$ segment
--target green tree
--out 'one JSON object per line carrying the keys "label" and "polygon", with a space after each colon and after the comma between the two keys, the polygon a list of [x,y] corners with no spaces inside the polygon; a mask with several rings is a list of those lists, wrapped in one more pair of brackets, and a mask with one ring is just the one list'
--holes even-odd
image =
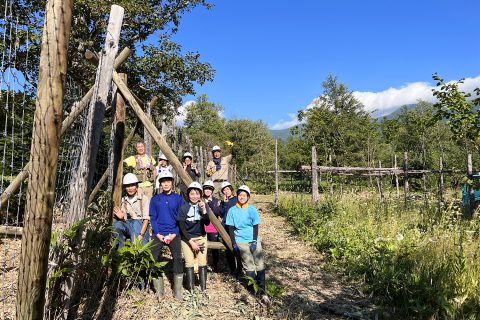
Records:
{"label": "green tree", "polygon": [[198,96],[195,102],[186,106],[186,117],[184,123],[184,125],[186,132],[190,137],[195,145],[201,145],[210,148],[216,145],[222,145],[224,141],[228,138],[226,133],[225,120],[222,116],[223,110],[223,106],[209,101],[207,95],[203,94]]}
{"label": "green tree", "polygon": [[364,107],[353,95],[346,85],[338,81],[336,77],[329,75],[322,85],[324,89],[323,94],[316,98],[312,108],[298,111],[298,119],[304,123],[299,132],[306,141],[317,146],[318,157],[320,163],[327,163],[332,156],[332,164],[337,165],[351,165],[361,163],[363,166],[372,156],[373,146],[377,144],[378,137],[377,130],[377,125],[374,119],[364,111]]}
{"label": "green tree", "polygon": [[433,105],[435,106],[437,119],[446,119],[447,122],[456,140],[463,144],[468,149],[479,149],[480,123],[479,119],[480,115],[480,88],[475,88],[475,98],[473,98],[471,93],[467,93],[460,90],[459,85],[463,84],[463,80],[447,83],[439,76],[435,73],[432,77],[437,83],[437,88],[432,90],[434,95],[439,101]]}
{"label": "green tree", "polygon": [[[129,46],[135,53],[119,70],[128,74],[129,87],[142,99],[149,101],[153,95],[158,95],[161,102],[167,101],[179,106],[180,96],[187,94],[195,94],[193,83],[202,83],[212,80],[214,71],[208,63],[201,62],[199,54],[190,52],[183,54],[180,46],[171,40],[171,36],[177,32],[182,16],[200,5],[211,9],[212,5],[203,0],[186,1],[182,0],[153,0],[149,1],[133,0],[120,0],[115,3],[125,8],[125,15],[121,32],[120,47]],[[102,49],[112,0],[81,0],[73,2],[72,27],[69,44],[69,56],[68,76],[84,88],[90,87],[95,77],[95,67],[84,60],[85,49],[98,52]],[[20,27],[17,32],[18,37],[7,32],[8,38],[5,42],[4,49],[10,48],[10,43],[14,42],[17,60],[22,61],[28,60],[27,63],[17,64],[17,69],[24,74],[26,80],[35,86],[37,81],[41,39],[45,1],[35,0],[21,0],[0,4],[0,11],[10,13],[10,7],[5,9],[5,5],[11,5],[12,16],[18,16]],[[9,27],[5,20],[1,20],[0,27],[2,31]],[[166,103],[159,103],[161,108]]]}

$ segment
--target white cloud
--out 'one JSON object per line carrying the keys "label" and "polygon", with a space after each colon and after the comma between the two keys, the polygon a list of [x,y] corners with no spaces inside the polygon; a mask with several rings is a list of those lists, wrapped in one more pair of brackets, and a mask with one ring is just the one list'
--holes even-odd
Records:
{"label": "white cloud", "polygon": [[186,101],[183,105],[178,108],[178,114],[175,116],[176,124],[179,126],[183,125],[184,122],[186,117],[186,107],[191,104],[193,104],[196,102],[193,100],[188,100],[190,101]]}
{"label": "white cloud", "polygon": [[[389,88],[383,91],[377,92],[363,92],[357,91],[353,92],[354,96],[365,106],[366,111],[371,112],[376,111],[374,116],[380,116],[385,115],[404,105],[417,103],[419,99],[430,102],[437,102],[432,93],[432,89],[435,88],[435,85],[427,82],[413,82],[399,88]],[[285,129],[293,126],[299,123],[296,114],[290,113],[288,115],[290,120],[282,120],[271,126],[271,129],[276,130]],[[480,76],[472,78],[466,78],[460,88],[463,92],[472,92],[475,88],[480,87]],[[304,109],[312,108],[317,97]]]}
{"label": "white cloud", "polygon": [[281,120],[277,123],[272,126],[271,127],[272,130],[280,130],[290,128],[298,124],[299,122],[295,113],[289,113],[288,115],[290,119],[291,120]]}

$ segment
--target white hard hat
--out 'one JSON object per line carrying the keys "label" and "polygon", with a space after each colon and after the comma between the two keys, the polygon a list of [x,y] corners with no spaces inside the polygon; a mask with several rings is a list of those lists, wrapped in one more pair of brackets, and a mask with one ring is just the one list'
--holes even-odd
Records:
{"label": "white hard hat", "polygon": [[215,188],[214,184],[212,180],[206,180],[203,185],[203,189],[208,188],[210,188],[214,190]]}
{"label": "white hard hat", "polygon": [[190,152],[186,152],[183,154],[183,158],[185,158],[189,157],[193,159],[193,157],[191,153]]}
{"label": "white hard hat", "polygon": [[173,180],[174,179],[173,176],[172,172],[169,171],[171,170],[166,170],[164,171],[163,171],[159,173],[159,178],[158,176],[159,181],[162,181],[164,179],[169,179]]}
{"label": "white hard hat", "polygon": [[232,189],[233,192],[233,188],[230,182],[226,181],[225,181],[223,182],[222,182],[221,186],[221,190],[222,192],[224,188],[229,187]]}
{"label": "white hard hat", "polygon": [[161,152],[160,151],[158,159],[160,160],[164,160],[168,161],[167,157]]}
{"label": "white hard hat", "polygon": [[213,145],[212,152],[218,151],[221,151],[221,149],[218,145],[215,145],[214,147]]}
{"label": "white hard hat", "polygon": [[201,194],[203,191],[202,186],[199,182],[193,181],[195,182],[190,183],[189,187],[188,185],[187,193],[189,193],[191,189],[196,189],[200,191]]}
{"label": "white hard hat", "polygon": [[136,175],[132,173],[127,173],[123,178],[123,185],[134,184],[134,183],[138,183],[139,181]]}
{"label": "white hard hat", "polygon": [[251,194],[249,187],[245,185],[243,185],[241,186],[237,189],[237,194],[238,196],[239,192],[243,191],[247,193],[250,198]]}

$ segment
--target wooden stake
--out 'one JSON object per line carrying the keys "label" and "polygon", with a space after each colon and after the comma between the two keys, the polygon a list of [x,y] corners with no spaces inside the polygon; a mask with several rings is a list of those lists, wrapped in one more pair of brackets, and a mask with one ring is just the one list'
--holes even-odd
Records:
{"label": "wooden stake", "polygon": [[275,142],[275,207],[278,208],[279,204],[279,183],[278,164],[278,139],[276,139]]}
{"label": "wooden stake", "polygon": [[[475,198],[474,189],[472,184],[468,184],[469,199],[468,218],[473,217],[474,212],[475,208]],[[467,170],[468,178],[472,180],[473,171],[472,154],[469,153],[467,156]]]}
{"label": "wooden stake", "polygon": [[49,250],[53,213],[57,172],[58,149],[61,131],[61,117],[63,110],[64,87],[67,71],[68,40],[70,36],[72,4],[71,0],[49,0],[46,5],[40,61],[36,106],[32,136],[31,152],[29,170],[29,182],[26,199],[25,218],[22,240],[16,299],[16,318],[24,320],[37,319],[43,319],[44,313],[46,283],[47,279]]}
{"label": "wooden stake", "polygon": [[314,202],[318,202],[319,198],[318,181],[318,174],[317,161],[317,157],[316,146],[312,146],[312,201]]}
{"label": "wooden stake", "polygon": [[[378,177],[379,185],[379,190],[381,204],[385,202],[384,194],[383,183],[383,175],[380,174]],[[379,168],[382,168],[382,165],[380,160],[379,163]]]}
{"label": "wooden stake", "polygon": [[75,179],[71,186],[70,193],[71,200],[70,213],[67,219],[67,226],[71,226],[78,221],[85,217],[88,204],[88,197],[92,185],[101,133],[107,100],[112,78],[112,73],[114,69],[114,58],[118,50],[119,37],[124,14],[124,9],[116,5],[112,5],[106,36],[105,46],[100,59],[97,71],[95,90],[90,104],[86,127],[85,137],[83,141],[82,150],[78,169],[75,173]]}
{"label": "wooden stake", "polygon": [[[124,146],[125,124],[125,112],[126,114],[125,102],[117,88],[115,88],[114,99],[114,103],[111,104],[115,107],[115,112],[113,116],[112,133],[111,139],[112,145],[109,164],[109,189],[112,195],[111,200],[112,207],[121,206],[122,186],[123,170]],[[127,75],[123,73],[118,74],[122,80],[127,84]],[[91,194],[88,202],[91,202]]]}
{"label": "wooden stake", "polygon": [[[113,79],[122,94],[137,115],[137,116],[143,124],[148,130],[152,137],[170,162],[172,166],[184,183],[188,186],[193,181],[183,168],[183,166],[179,160],[155,126],[147,117],[123,81],[119,77],[115,70],[113,73]],[[209,211],[209,218],[228,246],[230,250],[233,250],[232,244],[229,236],[214,214]]]}
{"label": "wooden stake", "polygon": [[[394,173],[395,178],[395,182],[397,197],[398,200],[400,197],[399,183],[398,174],[396,173]],[[397,156],[395,153],[394,160],[394,165],[395,169],[398,169],[397,164]]]}
{"label": "wooden stake", "polygon": [[444,199],[444,179],[443,170],[444,168],[443,157],[440,157],[439,166],[440,172],[439,193],[439,197],[440,203],[443,203]]}
{"label": "wooden stake", "polygon": [[404,152],[404,203],[405,207],[407,206],[408,202],[409,191],[408,174],[408,152]]}

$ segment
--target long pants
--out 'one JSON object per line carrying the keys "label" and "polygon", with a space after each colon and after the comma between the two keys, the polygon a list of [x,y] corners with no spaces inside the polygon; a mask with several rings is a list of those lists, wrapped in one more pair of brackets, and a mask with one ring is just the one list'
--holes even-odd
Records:
{"label": "long pants", "polygon": [[[216,270],[218,266],[219,256],[219,250],[217,249],[209,249],[210,253],[211,251],[212,259],[212,269]],[[207,240],[213,242],[219,242],[219,235],[216,231],[215,233],[207,233]]]}
{"label": "long pants", "polygon": [[264,257],[260,237],[257,241],[257,246],[255,251],[253,254],[250,250],[250,243],[237,243],[240,250],[240,254],[242,261],[243,268],[248,272],[253,272],[260,271],[265,269],[264,262]]}
{"label": "long pants", "polygon": [[207,265],[207,239],[205,235],[200,237],[196,237],[191,239],[200,245],[204,245],[204,249],[197,252],[194,252],[188,242],[181,240],[182,251],[185,259],[185,264],[186,268],[194,267],[194,261],[197,257],[199,267]]}
{"label": "long pants", "polygon": [[[139,219],[128,219],[125,221],[116,221],[113,225],[114,232],[116,233],[117,245],[117,250],[123,247],[127,237],[132,244],[134,240],[140,233],[143,225],[143,220]],[[149,231],[147,227],[147,230],[142,238],[142,243],[143,245],[147,244],[150,239],[149,235]]]}
{"label": "long pants", "polygon": [[161,251],[164,246],[168,246],[172,255],[173,259],[173,273],[176,274],[183,273],[182,253],[181,248],[181,242],[180,237],[178,234],[168,245],[160,241],[155,235],[152,246],[151,252],[155,260],[159,263],[161,256],[160,258]]}
{"label": "long pants", "polygon": [[139,193],[146,196],[150,199],[152,199],[153,195],[153,186],[150,186],[146,187],[139,187]]}

